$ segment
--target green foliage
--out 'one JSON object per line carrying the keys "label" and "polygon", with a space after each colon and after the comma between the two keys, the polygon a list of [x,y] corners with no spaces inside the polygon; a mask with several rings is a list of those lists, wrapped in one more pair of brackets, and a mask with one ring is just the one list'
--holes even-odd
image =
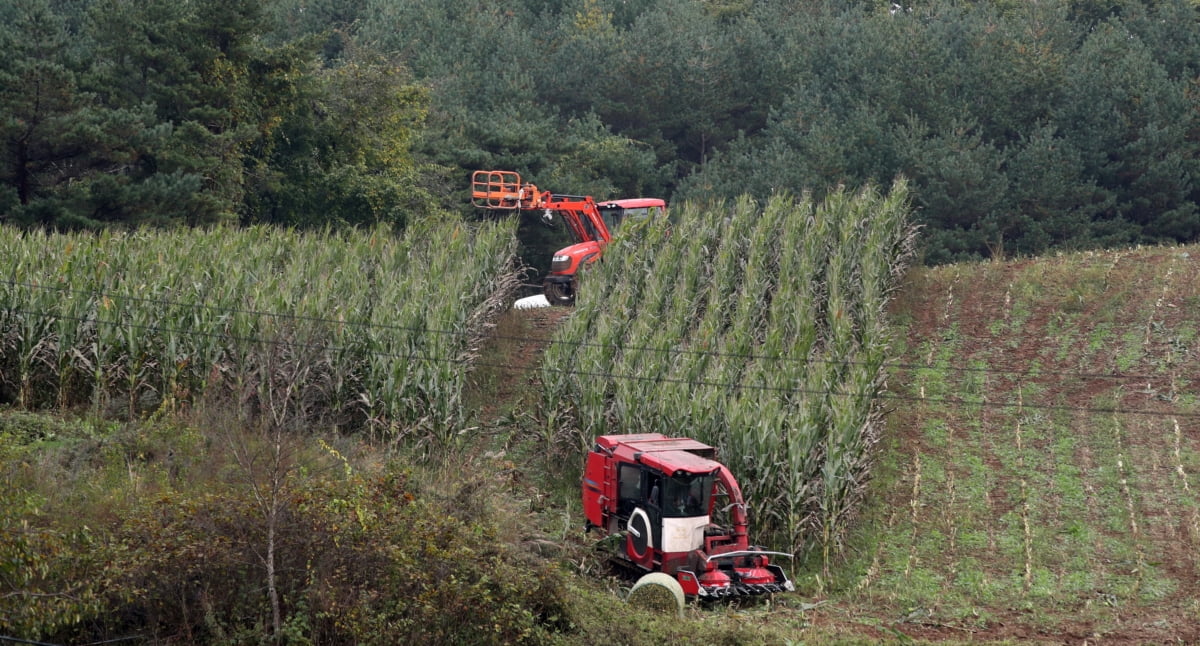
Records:
{"label": "green foliage", "polygon": [[12,450],[46,441],[53,441],[65,435],[67,430],[66,425],[47,415],[18,411],[4,410],[0,416],[0,436],[6,449]]}
{"label": "green foliage", "polygon": [[[1196,232],[1196,93],[1186,88],[1194,76],[1196,7],[1183,2],[1123,3],[1116,17],[1100,24],[1071,11],[1066,2],[1019,5],[937,2],[898,12],[815,10],[798,23],[783,23],[767,34],[794,30],[776,41],[795,54],[785,71],[790,95],[778,104],[761,136],[737,139],[700,173],[682,182],[678,197],[734,196],[746,191],[764,197],[778,190],[825,190],[842,184],[883,183],[900,174],[912,178],[914,199],[926,228],[925,259],[936,263],[983,256],[1041,253],[1048,249],[1195,239]],[[1192,53],[1188,62],[1162,45],[1167,40]]]}
{"label": "green foliage", "polygon": [[408,149],[424,116],[425,92],[410,82],[402,69],[382,61],[371,63],[348,61],[337,67],[316,72],[263,144],[267,152],[261,168],[255,207],[243,220],[309,227],[329,226],[337,228],[385,223],[399,225],[430,214],[436,198],[421,183],[421,174]]}
{"label": "green foliage", "polygon": [[0,41],[10,54],[0,66],[0,138],[0,214],[27,226],[93,228],[118,224],[195,224],[229,220],[311,226],[404,223],[448,210],[466,210],[461,188],[470,170],[513,169],[553,190],[606,198],[651,195],[678,201],[824,192],[908,178],[926,233],[924,260],[933,262],[1135,243],[1189,241],[1200,235],[1196,76],[1200,54],[1197,6],[1188,0],[1038,3],[933,1],[899,7],[884,1],[795,3],[680,0],[525,0],[509,3],[390,0],[171,3],[164,0],[32,0],[6,6]]}
{"label": "green foliage", "polygon": [[0,590],[3,594],[0,604],[0,623],[8,631],[32,637],[52,634],[91,619],[104,611],[104,589],[115,583],[114,576],[119,576],[119,568],[109,560],[112,555],[99,537],[87,528],[65,530],[49,526],[37,515],[37,500],[5,487],[0,507],[0,530],[5,538],[0,543]]}
{"label": "green foliage", "polygon": [[0,138],[3,142],[0,181],[13,192],[3,214],[14,222],[46,226],[64,223],[91,228],[136,210],[160,196],[153,186],[133,187],[111,176],[136,163],[140,150],[162,137],[147,106],[134,104],[114,107],[100,106],[97,95],[87,90],[85,77],[73,66],[75,47],[68,45],[74,37],[67,25],[42,2],[28,2],[10,9],[11,16],[0,29],[0,42],[10,54],[0,68]]}
{"label": "green foliage", "polygon": [[52,228],[195,225],[237,220],[314,226],[398,223],[433,212],[439,201],[430,195],[423,176],[436,170],[417,166],[408,147],[426,109],[423,91],[409,83],[400,65],[376,61],[374,55],[335,69],[322,66],[315,55],[321,43],[300,29],[295,39],[265,37],[270,23],[260,2],[140,2],[97,0],[76,7],[33,0],[8,8],[0,38],[10,55],[0,67],[0,141],[1,208],[9,222]]}
{"label": "green foliage", "polygon": [[[133,599],[139,590],[122,587],[123,569],[131,557],[124,545],[112,540],[109,530],[124,504],[123,495],[113,493],[130,484],[136,490],[140,478],[130,476],[147,464],[147,456],[169,435],[178,449],[188,446],[187,434],[167,431],[155,437],[134,438],[109,426],[5,410],[0,416],[0,513],[0,621],[9,636],[44,637],[88,623],[104,614],[112,601]],[[109,478],[107,472],[119,470],[120,478]]]}
{"label": "green foliage", "polygon": [[[649,143],[673,156],[685,168],[696,162],[703,162],[713,150],[722,146],[746,124],[738,120],[740,110],[748,109],[753,93],[745,87],[729,32],[705,13],[703,4],[687,0],[658,3],[654,11],[645,13],[625,32],[601,39],[607,60],[590,63],[596,71],[564,91],[582,105],[591,105],[603,121],[625,136]],[[619,47],[608,46],[609,40],[621,43]]]}
{"label": "green foliage", "polygon": [[358,24],[369,3],[365,0],[274,0],[263,4],[264,15],[271,26],[267,36],[281,43],[314,37],[324,40],[320,53],[326,61],[333,62],[348,54],[346,49]]}
{"label": "green foliage", "polygon": [[871,403],[881,378],[888,338],[882,310],[910,246],[907,185],[898,182],[887,197],[872,191],[834,193],[821,203],[778,195],[760,207],[748,199],[723,207],[676,206],[671,229],[651,227],[635,240],[618,233],[602,266],[588,274],[574,315],[564,323],[542,359],[543,415],[548,422],[571,416],[570,435],[550,426],[546,443],[577,441],[582,448],[599,434],[654,432],[689,435],[718,447],[722,460],[735,472],[756,515],[754,529],[796,553],[823,547],[827,562],[862,490],[878,428]]}
{"label": "green foliage", "polygon": [[5,253],[2,272],[8,282],[0,285],[0,371],[3,397],[23,408],[65,407],[89,404],[99,414],[120,414],[131,419],[160,408],[169,412],[208,397],[231,397],[248,416],[282,420],[314,419],[401,436],[444,439],[462,417],[461,397],[469,348],[493,310],[506,304],[513,287],[511,260],[515,244],[509,223],[486,223],[473,227],[451,220],[420,223],[399,239],[383,227],[337,235],[264,229],[89,235],[27,233],[0,227]]}
{"label": "green foliage", "polygon": [[535,15],[535,9],[518,2],[501,9],[482,3],[377,2],[359,31],[360,42],[370,49],[397,52],[418,79],[431,82],[433,103],[426,129],[416,143],[416,150],[438,165],[460,169],[463,180],[470,170],[500,168],[515,170],[554,191],[605,198],[664,194],[672,163],[662,161],[651,145],[611,129],[603,117],[597,118],[590,106],[597,103],[600,89],[590,67],[610,54],[612,38],[600,26],[608,14],[595,3],[573,3],[554,15]]}
{"label": "green foliage", "polygon": [[1195,78],[1200,52],[1195,4],[1185,1],[1103,3],[932,2],[893,10],[890,2],[789,4],[668,0],[487,3],[407,2],[134,3],[120,0],[54,3],[32,0],[8,7],[0,39],[11,54],[1,66],[4,150],[0,207],[9,220],[30,226],[97,227],[120,223],[278,222],[302,226],[406,221],[462,206],[461,181],[474,168],[512,168],[555,189],[605,198],[655,194],[677,200],[826,191],[908,177],[927,232],[927,262],[1129,243],[1191,240],[1199,233]]}
{"label": "green foliage", "polygon": [[1188,89],[1189,81],[1171,78],[1146,45],[1121,25],[1109,22],[1099,26],[1084,41],[1070,71],[1067,92],[1069,101],[1063,114],[1064,130],[1081,152],[1084,171],[1115,200],[1096,230],[1113,241],[1154,242],[1193,239],[1200,231],[1194,195],[1194,177],[1200,165],[1198,142],[1188,134],[1196,131],[1195,96]]}
{"label": "green foliage", "polygon": [[[41,469],[41,484],[27,489],[18,484],[32,475],[32,465],[6,461],[0,475],[0,525],[6,538],[0,545],[0,618],[9,634],[64,643],[99,641],[136,634],[163,643],[254,644],[270,638],[265,548],[273,546],[277,575],[274,581],[286,620],[274,638],[294,643],[549,643],[553,634],[571,629],[562,576],[553,566],[521,550],[501,528],[496,506],[471,497],[494,494],[483,476],[449,491],[425,491],[398,462],[371,473],[357,471],[342,453],[318,440],[290,438],[287,494],[273,523],[263,512],[256,486],[272,477],[269,463],[245,463],[234,459],[240,448],[255,442],[254,431],[232,430],[221,425],[207,430],[176,428],[172,434],[137,425],[101,439],[126,444],[125,450],[96,457],[78,468],[80,481],[101,482],[87,499],[74,499],[61,486],[71,474],[57,466]],[[67,449],[44,446],[38,452],[52,464],[65,464]],[[113,466],[126,473],[123,479],[104,481],[103,472]],[[166,467],[171,477],[149,487],[159,467]]]}

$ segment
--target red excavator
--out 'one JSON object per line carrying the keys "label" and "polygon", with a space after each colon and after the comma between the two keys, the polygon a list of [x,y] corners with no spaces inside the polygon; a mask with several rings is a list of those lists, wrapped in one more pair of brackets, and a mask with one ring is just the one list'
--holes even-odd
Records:
{"label": "red excavator", "polygon": [[[792,556],[786,553],[770,552],[749,544],[747,513],[741,490],[729,469],[715,459],[715,449],[696,440],[653,434],[601,435],[588,455],[582,485],[583,507],[588,529],[598,528],[610,534],[624,535],[617,558],[622,564],[662,581],[664,574],[672,576],[683,594],[691,598],[712,599],[794,590],[794,586],[781,567],[770,563],[769,554]],[[728,513],[729,526],[714,524],[715,516]]]}
{"label": "red excavator", "polygon": [[577,271],[600,259],[616,228],[624,221],[657,217],[665,213],[666,201],[655,198],[642,198],[615,200],[598,203],[590,196],[563,195],[539,190],[537,186],[523,181],[518,173],[511,171],[474,171],[472,178],[472,202],[475,207],[499,211],[541,211],[542,220],[550,224],[556,215],[565,223],[575,243],[556,252],[553,257],[549,273],[542,282],[545,298],[552,305],[573,305],[577,288]]}

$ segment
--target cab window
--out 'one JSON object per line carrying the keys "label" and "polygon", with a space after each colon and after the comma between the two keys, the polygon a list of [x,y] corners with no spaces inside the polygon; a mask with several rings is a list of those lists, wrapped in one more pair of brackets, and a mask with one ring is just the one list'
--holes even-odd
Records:
{"label": "cab window", "polygon": [[622,464],[619,469],[618,480],[618,514],[622,516],[628,516],[634,508],[640,505],[642,496],[642,469],[634,465]]}
{"label": "cab window", "polygon": [[663,517],[696,517],[708,514],[710,497],[715,477],[711,474],[693,475],[689,474],[665,478],[663,484]]}

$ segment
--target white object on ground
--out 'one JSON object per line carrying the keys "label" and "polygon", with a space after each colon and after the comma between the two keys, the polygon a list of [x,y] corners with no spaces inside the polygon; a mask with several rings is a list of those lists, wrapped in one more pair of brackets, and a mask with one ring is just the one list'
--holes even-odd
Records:
{"label": "white object on ground", "polygon": [[[627,596],[627,602],[648,601],[652,603],[656,601],[661,602],[665,600],[659,595],[664,591],[668,594],[666,598],[674,601],[677,616],[682,617],[685,603],[685,595],[681,585],[673,576],[660,572],[652,572],[641,577],[633,586]],[[650,610],[667,611],[666,603],[662,603],[646,608]],[[636,593],[640,588],[647,588],[640,598]],[[656,591],[660,594],[651,591]]]}
{"label": "white object on ground", "polygon": [[514,309],[531,309],[547,307],[551,306],[543,293],[519,299],[514,304]]}

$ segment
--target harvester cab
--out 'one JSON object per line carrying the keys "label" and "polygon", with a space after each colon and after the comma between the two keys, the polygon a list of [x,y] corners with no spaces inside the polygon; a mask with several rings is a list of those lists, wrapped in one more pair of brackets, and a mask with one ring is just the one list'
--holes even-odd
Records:
{"label": "harvester cab", "polygon": [[[609,534],[622,535],[621,546],[615,558],[621,565],[646,573],[660,572],[674,577],[683,595],[708,599],[762,594],[795,589],[782,568],[770,562],[770,555],[788,555],[749,545],[746,506],[739,487],[731,472],[715,459],[715,448],[689,438],[671,438],[657,433],[600,436],[587,457],[582,488],[584,511],[588,529],[597,528]],[[728,514],[728,525],[716,524],[717,516]]]}
{"label": "harvester cab", "polygon": [[472,204],[478,208],[496,211],[525,211],[538,212],[543,221],[551,221],[556,217],[562,220],[574,241],[571,245],[556,251],[543,284],[545,299],[549,304],[569,305],[574,303],[577,287],[577,275],[580,269],[600,260],[616,228],[626,221],[646,218],[665,212],[665,201],[655,198],[639,198],[596,203],[591,196],[562,195],[540,190],[537,186],[523,181],[518,173],[511,171],[474,171],[471,182]]}

